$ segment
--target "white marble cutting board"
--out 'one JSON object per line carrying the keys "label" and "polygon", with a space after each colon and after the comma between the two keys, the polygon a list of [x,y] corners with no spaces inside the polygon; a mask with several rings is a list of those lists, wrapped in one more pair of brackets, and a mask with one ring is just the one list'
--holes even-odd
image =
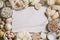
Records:
{"label": "white marble cutting board", "polygon": [[23,10],[17,11],[13,10],[13,16],[12,17],[13,19],[12,24],[14,33],[15,32],[36,32],[47,31],[45,30],[46,26],[47,22],[48,23],[46,16],[44,14],[45,10],[46,12],[46,7],[42,7],[38,10],[35,10],[34,7],[29,7]]}

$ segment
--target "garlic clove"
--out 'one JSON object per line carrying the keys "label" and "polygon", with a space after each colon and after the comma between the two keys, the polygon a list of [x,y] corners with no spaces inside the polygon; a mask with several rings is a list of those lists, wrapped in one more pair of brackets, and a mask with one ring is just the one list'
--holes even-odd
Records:
{"label": "garlic clove", "polygon": [[38,3],[35,4],[35,9],[37,10],[41,8],[42,4]]}
{"label": "garlic clove", "polygon": [[53,16],[52,18],[55,19],[59,17],[59,15],[57,11]]}
{"label": "garlic clove", "polygon": [[42,32],[41,31],[41,35],[40,35],[42,39],[46,39],[46,33]]}

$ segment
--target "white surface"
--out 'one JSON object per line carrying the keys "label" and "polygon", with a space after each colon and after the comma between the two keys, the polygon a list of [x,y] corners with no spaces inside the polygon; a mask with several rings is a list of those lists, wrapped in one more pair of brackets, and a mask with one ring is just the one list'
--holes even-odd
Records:
{"label": "white surface", "polygon": [[48,23],[47,19],[44,14],[45,10],[46,12],[46,7],[41,7],[38,11],[33,8],[35,7],[29,7],[23,10],[17,11],[13,11],[13,23],[12,21],[13,31],[16,32],[36,32],[45,31],[46,25]]}

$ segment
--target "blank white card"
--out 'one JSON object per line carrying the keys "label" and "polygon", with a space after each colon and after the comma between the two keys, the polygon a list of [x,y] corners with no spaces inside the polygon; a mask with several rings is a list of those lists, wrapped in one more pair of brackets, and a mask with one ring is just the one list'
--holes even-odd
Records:
{"label": "blank white card", "polygon": [[28,7],[28,8],[18,11],[13,10],[13,16],[12,14],[13,22],[12,20],[13,31],[16,32],[38,32],[45,31],[46,25],[48,22],[46,17],[44,13],[45,13],[46,9],[46,7],[42,7],[38,10],[35,10],[34,7]]}

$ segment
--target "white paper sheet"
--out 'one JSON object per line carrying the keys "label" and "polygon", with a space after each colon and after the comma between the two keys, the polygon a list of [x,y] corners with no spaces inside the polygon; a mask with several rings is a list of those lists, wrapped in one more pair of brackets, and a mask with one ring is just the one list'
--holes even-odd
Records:
{"label": "white paper sheet", "polygon": [[17,11],[13,10],[13,14],[12,18],[13,18],[12,24],[13,28],[12,28],[14,32],[36,32],[47,31],[45,30],[46,26],[47,22],[48,23],[46,16],[44,14],[45,10],[46,12],[46,7],[42,7],[38,10],[35,10],[34,7],[29,7],[23,10]]}

